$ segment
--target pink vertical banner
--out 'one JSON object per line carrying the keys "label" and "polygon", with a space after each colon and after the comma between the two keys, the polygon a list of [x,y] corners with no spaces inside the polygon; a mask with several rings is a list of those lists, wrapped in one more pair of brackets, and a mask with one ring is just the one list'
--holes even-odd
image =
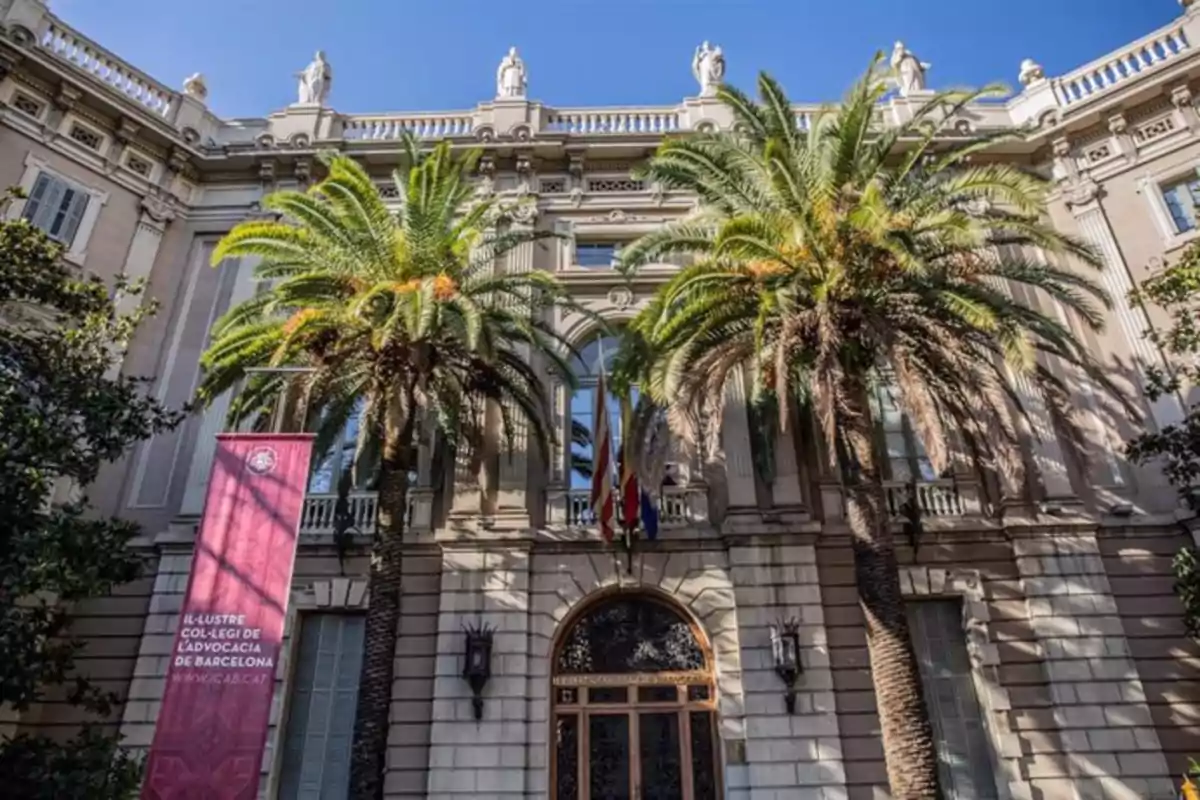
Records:
{"label": "pink vertical banner", "polygon": [[141,800],[254,800],[257,795],[277,664],[279,659],[313,440],[309,434],[220,434],[218,441],[187,589],[170,658],[165,690],[148,761]]}

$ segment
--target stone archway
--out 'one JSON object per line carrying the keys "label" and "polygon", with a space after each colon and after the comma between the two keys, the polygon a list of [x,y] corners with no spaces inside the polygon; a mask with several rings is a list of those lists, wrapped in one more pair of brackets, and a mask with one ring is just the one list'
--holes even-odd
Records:
{"label": "stone archway", "polygon": [[701,629],[674,602],[644,591],[614,591],[589,602],[565,621],[552,654],[552,725],[551,798],[559,800],[714,800],[720,796],[715,667],[711,651]]}

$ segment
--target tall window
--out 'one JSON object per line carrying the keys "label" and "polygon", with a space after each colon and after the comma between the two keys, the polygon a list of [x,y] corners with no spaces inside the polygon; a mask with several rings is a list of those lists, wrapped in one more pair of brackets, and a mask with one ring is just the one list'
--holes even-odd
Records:
{"label": "tall window", "polygon": [[897,404],[898,392],[892,384],[880,381],[872,399],[873,411],[886,458],[884,473],[889,480],[908,482],[914,479],[926,481],[936,480],[937,476],[923,446],[910,421]]}
{"label": "tall window", "polygon": [[1200,177],[1192,176],[1184,180],[1164,185],[1162,189],[1163,197],[1174,224],[1177,233],[1183,233],[1195,229],[1197,225],[1197,209],[1200,205]]}
{"label": "tall window", "polygon": [[991,750],[977,698],[964,636],[961,602],[957,599],[908,601],[907,612],[921,676],[926,705],[931,719],[939,760],[940,778],[947,800],[994,800],[998,798]]}
{"label": "tall window", "polygon": [[[322,454],[311,474],[308,489],[310,493],[323,494],[335,492],[343,470],[352,466],[356,450],[362,412],[362,401],[347,422],[341,436],[326,453]],[[366,484],[371,476],[360,476],[360,483]]]}
{"label": "tall window", "polygon": [[711,665],[692,625],[674,607],[654,598],[623,593],[597,602],[576,619],[561,638],[553,660],[553,800],[715,800],[722,795],[718,771],[715,717],[716,698]]}
{"label": "tall window", "polygon": [[[613,361],[620,344],[616,337],[595,337],[581,349],[573,367],[579,380],[579,387],[571,397],[570,408],[571,429],[567,432],[570,443],[570,488],[578,490],[590,489],[593,461],[593,433],[595,429],[595,397],[602,358],[606,379],[611,376]],[[614,465],[623,439],[620,398],[610,391],[607,401],[612,435],[610,446]],[[663,486],[675,485],[678,478],[676,464],[667,463]],[[637,387],[632,387],[630,401],[636,403],[638,395]]]}
{"label": "tall window", "polygon": [[364,616],[322,613],[301,616],[300,640],[288,707],[289,711],[283,741],[283,758],[279,798],[289,800],[340,800],[349,796],[349,765],[364,634]]}
{"label": "tall window", "polygon": [[88,192],[52,174],[41,172],[36,179],[22,212],[22,216],[53,239],[68,248],[73,242],[89,201]]}

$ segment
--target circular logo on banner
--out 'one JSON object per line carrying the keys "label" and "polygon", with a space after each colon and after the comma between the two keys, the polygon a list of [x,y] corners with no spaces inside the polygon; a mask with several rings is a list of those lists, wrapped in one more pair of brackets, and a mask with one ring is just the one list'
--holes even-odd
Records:
{"label": "circular logo on banner", "polygon": [[247,457],[247,466],[251,472],[259,475],[263,475],[270,472],[275,468],[277,461],[277,454],[272,448],[263,446],[256,448],[249,453]]}

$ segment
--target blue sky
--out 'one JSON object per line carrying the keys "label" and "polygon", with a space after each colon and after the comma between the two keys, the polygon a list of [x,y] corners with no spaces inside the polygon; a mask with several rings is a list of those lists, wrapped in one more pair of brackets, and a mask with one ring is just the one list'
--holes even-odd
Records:
{"label": "blue sky", "polygon": [[210,106],[221,116],[261,116],[296,100],[294,73],[307,65],[316,49],[325,48],[335,73],[330,104],[345,112],[465,109],[493,96],[495,67],[510,45],[517,45],[530,71],[530,96],[551,105],[672,104],[697,92],[689,64],[695,47],[705,38],[722,46],[728,61],[727,81],[749,87],[761,68],[777,76],[797,103],[833,100],[866,65],[872,54],[900,39],[933,67],[929,80],[933,87],[1003,81],[1015,85],[1020,59],[1033,56],[1053,75],[1065,72],[1157,28],[1179,15],[1178,0],[571,0],[204,0],[51,0],[52,10],[74,27],[175,89],[193,71],[205,73],[210,89]]}

